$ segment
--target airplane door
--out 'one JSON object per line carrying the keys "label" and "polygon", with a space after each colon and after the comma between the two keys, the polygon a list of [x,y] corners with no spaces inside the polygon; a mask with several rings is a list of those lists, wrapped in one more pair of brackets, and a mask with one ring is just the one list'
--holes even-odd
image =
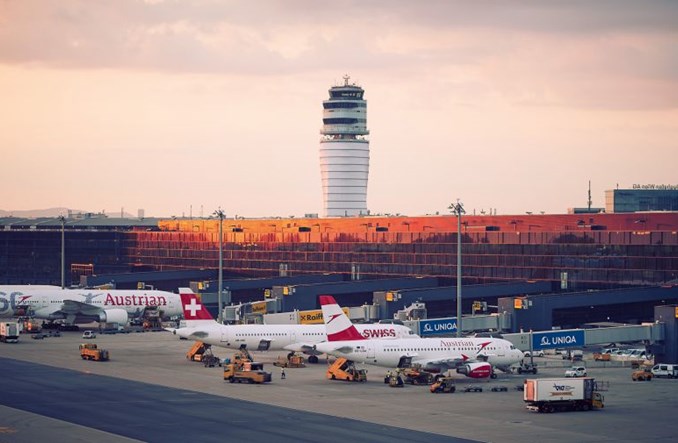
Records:
{"label": "airplane door", "polygon": [[168,306],[169,316],[173,316],[181,314],[182,310],[180,310],[178,306],[174,297],[167,297],[169,298],[168,302]]}
{"label": "airplane door", "polygon": [[289,336],[290,341],[289,344],[291,344],[296,343],[297,339],[296,340],[296,335],[294,331],[290,331]]}
{"label": "airplane door", "polygon": [[499,345],[501,346],[498,346],[497,353],[498,357],[503,357],[505,356],[506,350],[504,346],[503,345]]}
{"label": "airplane door", "polygon": [[228,330],[226,328],[222,328],[221,336],[221,340],[219,340],[223,343],[226,343],[227,346],[230,345],[230,339]]}
{"label": "airplane door", "polygon": [[367,358],[375,359],[375,349],[373,344],[369,343],[367,345],[366,343],[367,353]]}

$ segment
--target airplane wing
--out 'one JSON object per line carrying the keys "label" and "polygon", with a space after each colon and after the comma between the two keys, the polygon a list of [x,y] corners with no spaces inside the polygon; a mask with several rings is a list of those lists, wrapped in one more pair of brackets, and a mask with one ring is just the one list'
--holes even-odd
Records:
{"label": "airplane wing", "polygon": [[355,348],[353,346],[346,344],[340,346],[330,347],[325,346],[323,349],[326,350],[331,353],[332,352],[338,352],[346,354],[353,352]]}
{"label": "airplane wing", "polygon": [[421,365],[423,369],[428,370],[437,370],[444,371],[456,368],[465,363],[471,361],[460,356],[459,357],[455,356],[455,357],[432,359],[417,359],[415,357],[412,361],[413,364],[417,364]]}
{"label": "airplane wing", "polygon": [[105,311],[104,310],[96,306],[72,300],[64,300],[60,310],[55,312],[60,312],[66,315],[78,315],[78,314],[95,316]]}
{"label": "airplane wing", "polygon": [[58,306],[50,306],[33,311],[37,318],[63,319],[70,323],[78,321],[94,321],[114,323],[127,323],[128,319],[128,315],[126,309],[115,308],[106,310],[94,305],[72,300],[65,300]]}
{"label": "airplane wing", "polygon": [[301,352],[305,354],[312,355],[319,355],[323,353],[316,351],[316,347],[314,343],[309,343],[297,342],[299,343],[294,343],[283,347],[283,349],[295,352]]}

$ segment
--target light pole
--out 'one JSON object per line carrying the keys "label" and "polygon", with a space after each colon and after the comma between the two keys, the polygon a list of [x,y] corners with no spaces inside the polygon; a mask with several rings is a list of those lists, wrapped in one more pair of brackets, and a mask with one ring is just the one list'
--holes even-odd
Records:
{"label": "light pole", "polygon": [[58,218],[61,223],[61,288],[65,290],[65,218],[62,214]]}
{"label": "light pole", "polygon": [[462,293],[461,289],[462,279],[461,256],[461,217],[465,212],[463,205],[458,198],[456,205],[452,204],[448,207],[457,217],[457,291],[457,337],[462,337]]}
{"label": "light pole", "polygon": [[223,323],[222,297],[223,287],[223,221],[225,217],[224,211],[220,208],[214,212],[215,216],[219,218],[219,256],[218,279],[218,321],[220,324]]}

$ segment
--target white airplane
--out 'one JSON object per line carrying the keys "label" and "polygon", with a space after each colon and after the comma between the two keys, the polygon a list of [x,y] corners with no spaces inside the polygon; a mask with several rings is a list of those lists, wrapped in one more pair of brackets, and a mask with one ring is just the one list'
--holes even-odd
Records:
{"label": "white airplane", "polygon": [[[194,293],[189,288],[180,288],[179,292],[182,300],[185,327],[177,329],[166,329],[183,338],[201,341],[215,346],[238,349],[244,346],[249,350],[265,351],[270,350],[284,350],[309,354],[309,363],[317,363],[318,359],[314,348],[315,344],[327,340],[325,326],[321,324],[315,325],[284,324],[268,325],[255,324],[237,325],[223,325],[216,322]],[[364,324],[355,326],[362,339],[377,337],[385,339],[405,339],[409,337],[419,337],[406,326],[397,324]]]}
{"label": "white airplane", "polygon": [[159,309],[164,317],[180,316],[182,311],[179,295],[170,292],[154,290],[108,290],[86,289],[62,289],[57,286],[22,286],[0,286],[0,317],[27,316],[51,321],[62,320],[69,324],[89,322],[93,321],[126,324],[131,317],[142,317],[146,309]]}
{"label": "white airplane", "polygon": [[509,366],[522,360],[523,353],[506,340],[494,338],[422,338],[406,340],[365,340],[355,329],[345,314],[339,307],[332,296],[319,296],[329,341],[315,345],[317,351],[358,362],[391,368],[398,367],[406,367],[419,363],[423,369],[433,372],[442,372],[452,369],[471,378],[480,378],[495,377],[493,366],[506,370]]}

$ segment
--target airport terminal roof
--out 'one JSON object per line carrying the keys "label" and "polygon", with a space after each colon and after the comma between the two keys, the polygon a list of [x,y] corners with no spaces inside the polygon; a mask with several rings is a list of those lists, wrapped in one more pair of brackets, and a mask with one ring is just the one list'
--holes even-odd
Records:
{"label": "airport terminal roof", "polygon": [[[146,229],[157,229],[159,219],[155,218],[117,218],[98,216],[100,217],[91,217],[65,218],[65,229],[133,229],[137,228]],[[53,217],[32,218],[14,217],[2,217],[0,220],[0,229],[10,230],[15,229],[60,229],[62,224],[61,219]]]}

